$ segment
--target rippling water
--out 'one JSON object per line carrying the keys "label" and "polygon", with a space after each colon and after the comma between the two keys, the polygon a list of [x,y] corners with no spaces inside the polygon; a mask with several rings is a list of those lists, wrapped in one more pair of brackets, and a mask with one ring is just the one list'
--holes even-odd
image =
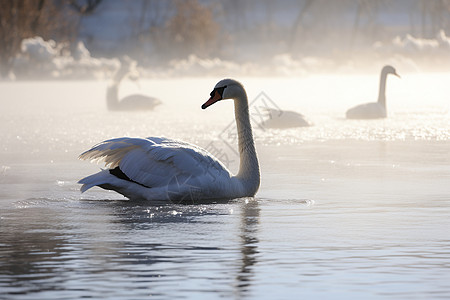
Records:
{"label": "rippling water", "polygon": [[[212,144],[226,157],[232,171],[237,169],[237,158],[232,150],[233,141],[226,138],[227,127],[233,120],[231,103],[220,103],[205,111],[199,109],[217,80],[206,79],[148,80],[142,92],[161,98],[165,105],[150,113],[109,113],[104,102],[106,84],[101,82],[44,82],[0,83],[2,112],[0,116],[0,263],[0,299],[76,299],[80,298],[137,299],[217,299],[289,299],[303,297],[326,299],[448,299],[450,295],[450,155],[449,74],[432,74],[421,76],[413,74],[388,83],[389,118],[385,120],[349,121],[343,118],[346,109],[359,103],[376,100],[377,76],[325,76],[291,79],[243,79],[255,108],[261,104],[260,93],[281,108],[297,110],[307,116],[315,126],[281,131],[254,127],[262,173],[261,187],[255,199],[238,199],[224,203],[154,206],[147,203],[129,202],[116,193],[95,189],[80,195],[77,180],[98,170],[99,166],[76,160],[79,154],[101,140],[124,135],[135,136],[162,135],[186,140],[207,147]],[[136,87],[125,84],[123,94]]]}

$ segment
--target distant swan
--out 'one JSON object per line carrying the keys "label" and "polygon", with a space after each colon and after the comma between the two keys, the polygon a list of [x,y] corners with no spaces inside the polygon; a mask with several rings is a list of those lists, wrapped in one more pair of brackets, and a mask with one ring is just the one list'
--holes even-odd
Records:
{"label": "distant swan", "polygon": [[387,116],[386,103],[386,98],[385,94],[387,74],[392,74],[398,77],[400,77],[392,66],[387,65],[383,67],[380,77],[380,82],[378,100],[377,102],[368,103],[359,105],[354,107],[350,109],[346,112],[346,117],[349,119],[369,119],[384,118]]}
{"label": "distant swan", "polygon": [[268,118],[263,121],[261,125],[266,128],[275,129],[282,129],[298,127],[307,127],[311,125],[305,118],[302,114],[292,111],[280,110],[269,108],[265,108],[268,115]]}
{"label": "distant swan", "polygon": [[[133,94],[125,97],[119,100],[119,88],[120,84],[124,78],[128,76],[133,75],[133,67],[136,67],[130,59],[125,59],[121,64],[121,66],[115,75],[111,84],[107,89],[107,106],[109,110],[116,111],[129,111],[150,110],[154,109],[157,105],[161,104],[161,101],[155,98],[139,94]],[[132,80],[135,78],[131,76]]]}
{"label": "distant swan", "polygon": [[113,190],[130,199],[139,200],[174,202],[194,200],[229,199],[254,196],[260,185],[260,171],[251,128],[247,96],[244,88],[241,83],[231,79],[225,79],[218,82],[211,93],[210,99],[202,105],[202,110],[223,99],[233,99],[234,103],[238,137],[238,143],[240,158],[240,165],[238,174],[234,177],[227,168],[212,155],[200,147],[184,142],[161,137],[137,138],[122,137],[105,141],[97,145],[80,155],[80,159],[103,161],[109,168],[80,180],[82,193],[95,185],[104,189]]}

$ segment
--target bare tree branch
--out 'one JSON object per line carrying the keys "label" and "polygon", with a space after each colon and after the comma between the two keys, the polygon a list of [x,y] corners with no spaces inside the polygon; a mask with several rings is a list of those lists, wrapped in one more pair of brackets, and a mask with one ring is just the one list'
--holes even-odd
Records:
{"label": "bare tree branch", "polygon": [[69,0],[69,2],[72,8],[82,15],[88,15],[93,13],[98,6],[102,1],[103,0],[84,0],[86,1],[78,0]]}

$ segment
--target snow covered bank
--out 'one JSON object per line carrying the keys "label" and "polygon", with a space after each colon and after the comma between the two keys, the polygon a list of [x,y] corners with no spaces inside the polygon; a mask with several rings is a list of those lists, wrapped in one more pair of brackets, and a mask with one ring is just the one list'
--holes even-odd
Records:
{"label": "snow covered bank", "polygon": [[[408,34],[402,37],[398,36],[387,43],[378,42],[368,48],[355,49],[350,53],[342,53],[337,56],[331,54],[328,57],[285,53],[269,56],[264,61],[241,60],[238,55],[235,60],[225,59],[216,57],[207,59],[192,55],[187,58],[155,63],[145,68],[139,68],[139,73],[145,77],[159,78],[178,77],[203,77],[207,76],[222,77],[253,76],[301,76],[313,73],[342,72],[362,72],[366,69],[378,68],[385,64],[395,65],[398,70],[415,72],[435,70],[444,71],[450,70],[450,39],[444,31],[440,31],[434,39],[420,39]],[[69,50],[67,45],[58,44],[51,40],[46,41],[39,37],[22,40],[21,53],[15,58],[10,78],[15,79],[109,79],[120,68],[120,60],[116,58],[111,59],[92,57],[89,51],[82,42],[78,42],[74,48]]]}
{"label": "snow covered bank", "polygon": [[418,38],[408,34],[402,37],[401,36],[397,36],[388,43],[383,43],[379,42],[375,43],[373,49],[382,57],[390,57],[419,71],[429,70],[448,71],[450,70],[450,37],[442,30],[440,30],[433,39],[426,39]]}
{"label": "snow covered bank", "polygon": [[18,56],[14,58],[13,67],[10,77],[20,79],[79,79],[108,78],[119,68],[120,64],[118,59],[95,58],[91,56],[89,51],[82,42],[78,42],[76,46],[70,52],[64,44],[58,44],[52,40],[46,41],[39,37],[34,38],[24,39],[21,45],[21,52]]}

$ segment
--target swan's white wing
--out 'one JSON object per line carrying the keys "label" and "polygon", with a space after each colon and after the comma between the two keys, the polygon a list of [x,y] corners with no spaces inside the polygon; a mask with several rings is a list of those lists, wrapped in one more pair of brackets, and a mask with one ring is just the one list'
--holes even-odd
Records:
{"label": "swan's white wing", "polygon": [[158,187],[166,185],[175,177],[180,181],[187,178],[206,177],[215,178],[231,176],[225,166],[205,150],[196,146],[184,142],[158,137],[151,137],[146,139],[138,138],[120,138],[108,140],[101,143],[80,155],[80,159],[87,159],[97,161],[104,161],[106,165],[112,168],[119,166],[122,172],[134,181],[148,187]]}

